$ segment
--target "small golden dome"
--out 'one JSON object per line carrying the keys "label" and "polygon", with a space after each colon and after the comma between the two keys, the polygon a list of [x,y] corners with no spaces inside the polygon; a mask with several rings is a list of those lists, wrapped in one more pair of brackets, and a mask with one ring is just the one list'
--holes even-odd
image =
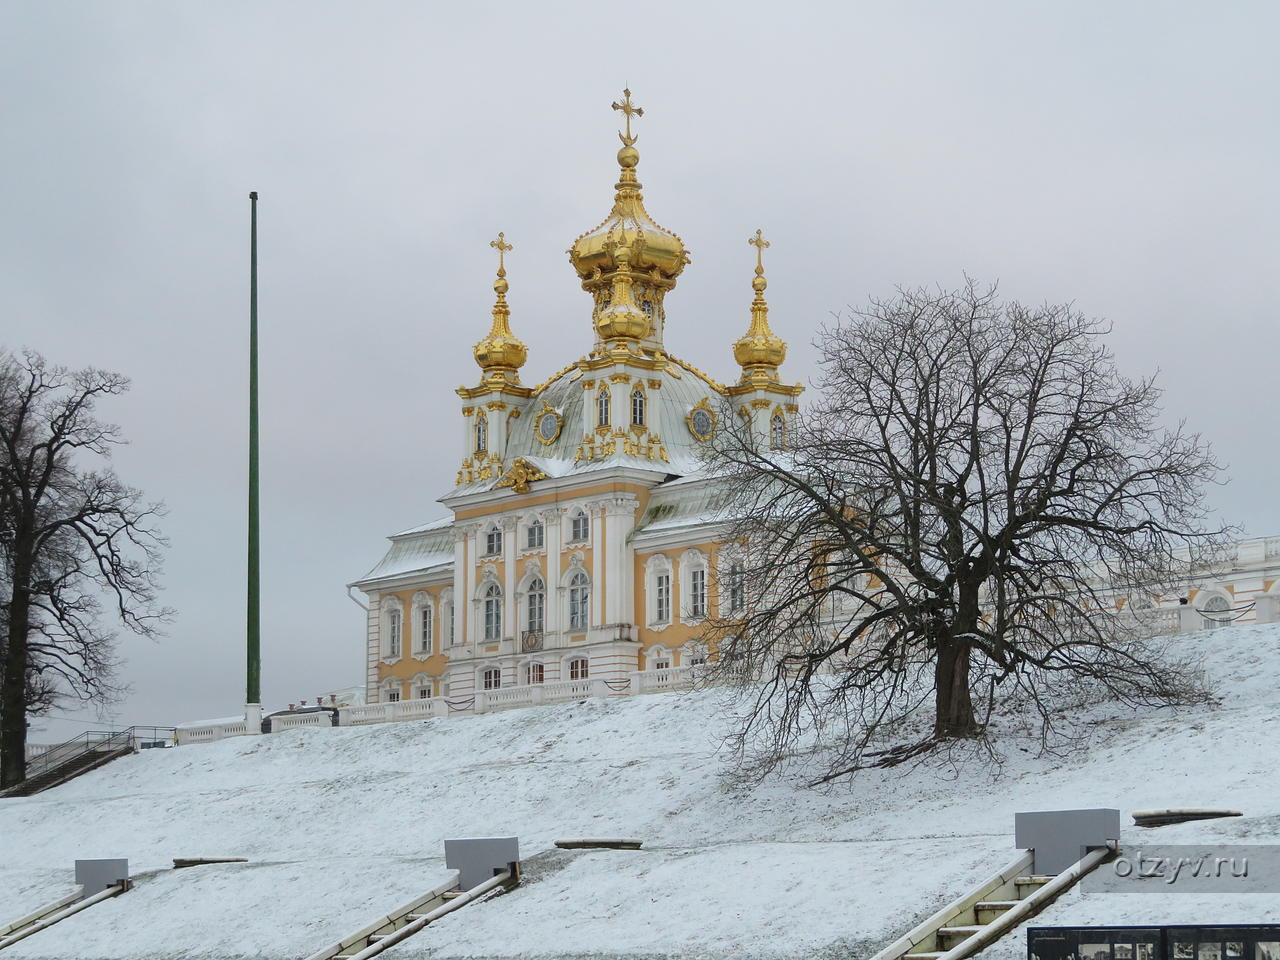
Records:
{"label": "small golden dome", "polygon": [[519,382],[518,370],[527,358],[527,346],[512,334],[509,324],[510,309],[506,302],[506,294],[509,288],[505,270],[504,253],[514,248],[505,242],[504,234],[499,232],[498,239],[489,244],[499,251],[500,261],[496,279],[492,287],[497,295],[492,314],[492,326],[487,336],[477,343],[473,351],[476,362],[486,374],[486,378],[493,376],[515,383]]}
{"label": "small golden dome", "polygon": [[594,323],[598,336],[605,341],[622,339],[629,340],[640,340],[646,336],[650,325],[648,317],[635,303],[632,293],[631,251],[628,247],[622,246],[610,251],[618,267],[612,276],[613,289],[609,304],[597,312]]}
{"label": "small golden dome", "polygon": [[770,330],[767,319],[768,307],[763,294],[767,286],[762,263],[763,249],[771,244],[763,238],[761,230],[757,230],[755,235],[748,242],[757,248],[757,263],[752,284],[755,294],[751,307],[751,321],[747,333],[734,344],[734,356],[737,363],[744,368],[743,380],[750,379],[753,374],[762,374],[771,379],[777,379],[777,369],[786,359],[787,344]]}

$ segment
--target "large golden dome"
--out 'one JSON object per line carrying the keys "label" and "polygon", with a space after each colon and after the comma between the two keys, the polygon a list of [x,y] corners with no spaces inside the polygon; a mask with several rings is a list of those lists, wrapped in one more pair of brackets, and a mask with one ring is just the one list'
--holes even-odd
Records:
{"label": "large golden dome", "polygon": [[[631,118],[644,112],[631,104],[629,89],[621,102],[613,105],[627,116],[627,131],[618,133],[623,145],[617,156],[620,167],[613,208],[606,220],[577,238],[567,253],[584,289],[595,298],[595,325],[601,340],[659,338],[663,297],[672,288],[690,257],[680,237],[658,224],[646,211],[636,174],[639,157],[630,128]],[[637,321],[622,320],[619,313],[631,314],[633,309],[640,309],[645,319],[645,331],[636,335]],[[630,287],[631,302],[614,306],[620,278]]]}

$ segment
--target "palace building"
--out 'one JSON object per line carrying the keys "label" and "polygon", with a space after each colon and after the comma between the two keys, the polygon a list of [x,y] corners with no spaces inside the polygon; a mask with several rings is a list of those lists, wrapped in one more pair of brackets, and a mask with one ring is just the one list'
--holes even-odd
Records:
{"label": "palace building", "polygon": [[506,252],[512,249],[501,232],[491,244],[499,254],[491,330],[473,349],[480,376],[474,386],[459,387],[461,428],[456,486],[439,499],[451,516],[389,537],[391,546],[379,564],[353,584],[368,597],[366,701],[371,704],[446,697],[451,709],[480,709],[603,693],[643,692],[715,655],[700,643],[701,623],[709,616],[731,612],[744,600],[734,578],[735,558],[718,540],[716,481],[702,470],[701,452],[727,416],[742,417],[761,444],[784,445],[802,388],[779,377],[787,345],[769,329],[762,255],[768,244],[758,230],[747,332],[732,345],[740,375],[724,384],[665,350],[666,300],[691,258],[682,240],[648,215],[641,192],[632,120],[643,113],[624,90],[619,173],[612,209],[602,223],[578,237],[569,250],[570,263],[590,303],[583,311],[582,346],[590,349],[535,386],[521,381],[527,353],[507,303]]}

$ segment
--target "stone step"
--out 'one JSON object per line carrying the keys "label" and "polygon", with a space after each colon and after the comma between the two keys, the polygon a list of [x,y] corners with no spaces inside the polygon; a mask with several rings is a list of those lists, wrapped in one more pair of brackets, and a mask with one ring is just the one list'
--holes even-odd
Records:
{"label": "stone step", "polygon": [[1017,900],[1005,900],[1003,901],[987,901],[979,902],[974,905],[975,917],[981,923],[989,923],[1023,901]]}
{"label": "stone step", "polygon": [[963,939],[985,928],[985,925],[965,925],[963,926],[945,926],[938,929],[936,933],[940,936],[955,937]]}
{"label": "stone step", "polygon": [[1019,886],[1028,885],[1043,885],[1056,878],[1049,875],[1033,875],[1031,876],[1024,876],[1015,878],[1014,883]]}
{"label": "stone step", "polygon": [[906,954],[903,960],[937,960],[944,955],[946,951],[935,951],[931,952],[926,952],[910,953]]}

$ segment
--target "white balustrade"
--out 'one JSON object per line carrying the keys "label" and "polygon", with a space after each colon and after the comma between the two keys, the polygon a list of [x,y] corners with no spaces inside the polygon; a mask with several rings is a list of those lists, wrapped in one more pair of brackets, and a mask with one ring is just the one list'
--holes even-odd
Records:
{"label": "white balustrade", "polygon": [[667,668],[635,672],[631,677],[636,687],[635,692],[640,694],[662,692],[686,687],[690,684],[692,667],[672,667]]}
{"label": "white balustrade", "polygon": [[230,737],[260,733],[259,729],[250,730],[245,720],[198,724],[177,728],[175,735],[178,745],[211,742]]}
{"label": "white balustrade", "polygon": [[327,727],[332,726],[331,715],[327,712],[322,711],[310,713],[274,716],[270,718],[270,728],[272,733],[299,727]]}

